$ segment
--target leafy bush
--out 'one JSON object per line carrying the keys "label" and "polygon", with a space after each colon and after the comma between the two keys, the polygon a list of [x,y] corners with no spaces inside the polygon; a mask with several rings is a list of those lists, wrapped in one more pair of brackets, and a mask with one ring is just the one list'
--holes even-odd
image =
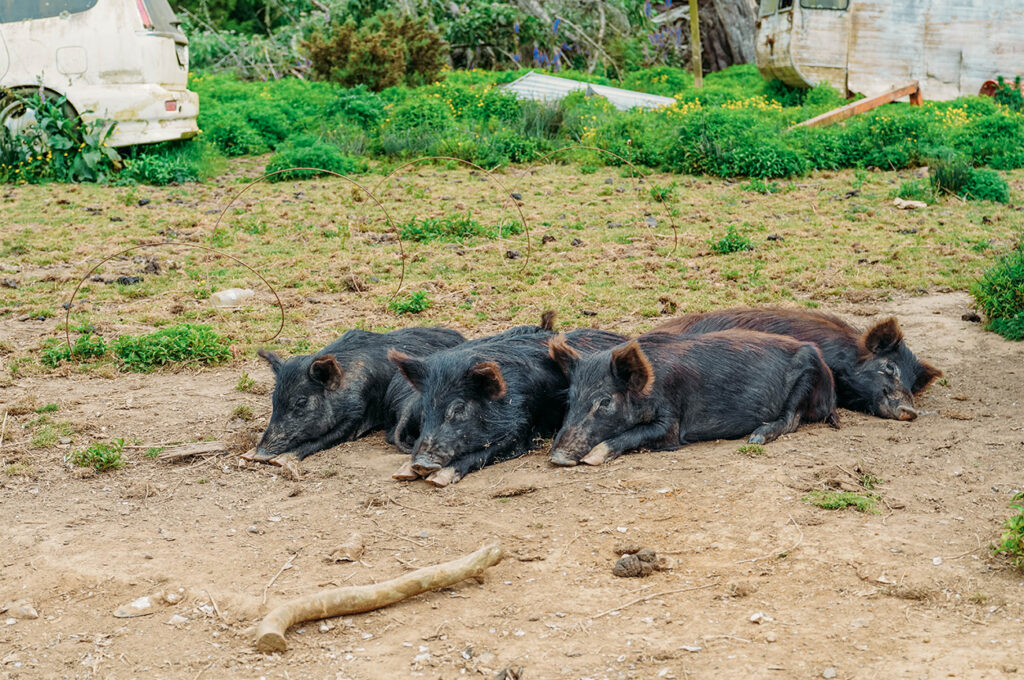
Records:
{"label": "leafy bush", "polygon": [[760,179],[754,178],[741,187],[745,190],[760,193],[766,195],[782,192],[782,188],[777,182],[770,182]]}
{"label": "leafy bush", "polygon": [[998,544],[992,546],[993,552],[998,555],[1004,555],[1012,558],[1012,564],[1018,568],[1024,568],[1024,507],[1021,503],[1024,499],[1024,492],[1014,495],[1011,507],[1017,513],[1005,521],[1003,526],[1004,531]]}
{"label": "leafy bush", "polygon": [[120,156],[115,149],[105,144],[114,128],[113,121],[99,119],[87,122],[74,114],[64,97],[53,99],[37,92],[27,95],[0,90],[0,108],[7,106],[16,107],[12,114],[27,116],[29,111],[34,112],[35,122],[14,136],[6,126],[0,125],[0,182],[23,182],[36,183],[49,180],[65,182],[84,182],[104,181],[114,176],[121,166]]}
{"label": "leafy bush", "polygon": [[739,233],[734,225],[728,225],[724,236],[716,241],[712,239],[708,241],[712,251],[718,254],[728,254],[741,251],[753,249],[753,244],[750,238]]}
{"label": "leafy bush", "polygon": [[483,225],[472,218],[471,212],[453,214],[435,218],[415,218],[398,226],[401,238],[420,242],[441,241],[462,241],[478,237],[501,238],[522,233],[522,226],[517,222],[509,221],[490,226]]}
{"label": "leafy bush", "polygon": [[135,337],[129,336],[120,336],[113,345],[113,351],[125,369],[136,372],[150,372],[157,367],[173,363],[180,363],[188,365],[215,364],[229,360],[232,356],[226,339],[215,332],[207,325],[186,323],[164,328],[152,333]]}
{"label": "leafy bush", "polygon": [[989,319],[988,328],[1010,339],[1018,339],[1024,322],[1024,242],[1013,251],[1004,257],[994,266],[984,273],[981,279],[972,286],[971,292],[978,306]]}
{"label": "leafy bush", "polygon": [[996,102],[1018,113],[1024,113],[1024,96],[1021,89],[1021,76],[1017,75],[1012,84],[1006,82],[1002,75],[997,77],[997,87],[993,97]]}
{"label": "leafy bush", "polygon": [[955,158],[950,160],[940,161],[933,164],[930,170],[930,182],[937,195],[948,194],[962,196],[966,194],[966,189],[972,180],[974,172],[970,163],[962,158]]}
{"label": "leafy bush", "polygon": [[332,26],[327,36],[317,30],[304,45],[310,56],[312,74],[319,79],[332,81],[349,87],[364,84],[376,91],[402,84],[416,86],[437,80],[447,63],[447,43],[430,27],[427,17],[419,18],[387,12],[379,12],[359,27],[352,19],[345,23]]}
{"label": "leafy bush", "polygon": [[124,439],[116,439],[109,443],[94,443],[85,449],[73,451],[69,457],[70,462],[79,467],[90,467],[99,472],[123,468],[125,462],[122,456],[124,445]]}
{"label": "leafy bush", "polygon": [[272,181],[282,181],[294,179],[305,179],[321,174],[313,170],[287,170],[291,168],[317,168],[347,175],[365,172],[368,167],[364,161],[346,155],[338,148],[309,135],[299,135],[289,139],[268,162],[265,172],[270,173],[282,170],[286,171],[272,177]]}
{"label": "leafy bush", "polygon": [[988,200],[1001,203],[1008,203],[1010,199],[1009,187],[1006,181],[1001,177],[997,171],[988,169],[974,169],[970,180],[965,187],[965,194],[967,198],[977,200]]}
{"label": "leafy bush", "polygon": [[431,306],[431,302],[428,297],[426,291],[416,291],[406,298],[393,300],[388,303],[389,309],[396,314],[416,314],[425,311]]}

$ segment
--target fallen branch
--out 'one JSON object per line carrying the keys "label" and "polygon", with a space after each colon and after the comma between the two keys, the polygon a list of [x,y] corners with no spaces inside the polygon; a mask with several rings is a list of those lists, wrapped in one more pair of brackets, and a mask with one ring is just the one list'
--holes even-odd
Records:
{"label": "fallen branch", "polygon": [[473,553],[452,561],[420,569],[387,581],[370,585],[339,588],[297,598],[275,608],[260,622],[256,635],[256,648],[263,653],[283,652],[288,648],[284,632],[292,625],[306,621],[375,610],[424,592],[449,586],[468,578],[476,577],[502,559],[501,543],[491,542]]}
{"label": "fallen branch", "polygon": [[227,448],[224,442],[220,441],[209,441],[170,447],[160,453],[159,459],[163,461],[175,461],[196,456],[219,455],[223,454],[227,452]]}

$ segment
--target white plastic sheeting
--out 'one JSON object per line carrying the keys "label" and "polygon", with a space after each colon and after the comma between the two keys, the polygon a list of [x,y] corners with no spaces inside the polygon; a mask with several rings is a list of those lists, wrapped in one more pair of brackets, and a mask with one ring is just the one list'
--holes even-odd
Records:
{"label": "white plastic sheeting", "polygon": [[588,95],[594,95],[604,97],[618,109],[627,110],[635,107],[658,108],[672,104],[676,101],[672,98],[601,85],[594,84],[538,73],[532,71],[512,82],[498,87],[513,92],[518,98],[542,101],[558,101],[574,91],[586,91]]}

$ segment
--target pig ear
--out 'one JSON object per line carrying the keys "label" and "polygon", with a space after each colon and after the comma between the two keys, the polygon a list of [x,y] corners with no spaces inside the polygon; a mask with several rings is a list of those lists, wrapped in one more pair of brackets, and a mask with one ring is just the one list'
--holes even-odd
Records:
{"label": "pig ear", "polygon": [[612,351],[611,366],[614,375],[626,383],[627,389],[632,393],[639,396],[648,396],[653,389],[654,375],[652,366],[636,341],[632,341],[623,346]]}
{"label": "pig ear", "polygon": [[925,362],[921,362],[921,370],[912,387],[912,392],[916,394],[924,389],[934,380],[942,376],[944,372]]}
{"label": "pig ear", "polygon": [[336,390],[341,387],[342,382],[344,375],[344,371],[339,365],[335,356],[328,354],[315,358],[310,365],[308,372],[311,379],[321,384],[328,390]]}
{"label": "pig ear", "polygon": [[579,359],[579,355],[567,342],[564,334],[560,334],[548,340],[549,355],[559,366],[564,374],[568,375],[574,367]]}
{"label": "pig ear", "polygon": [[903,334],[895,317],[891,317],[876,324],[864,333],[861,339],[862,348],[869,354],[882,354],[893,350],[903,341]]}
{"label": "pig ear", "polygon": [[541,330],[552,331],[554,327],[554,323],[556,316],[556,312],[553,310],[546,310],[541,317],[541,322],[539,326]]}
{"label": "pig ear", "polygon": [[279,374],[280,369],[284,362],[280,357],[273,352],[261,348],[257,352],[258,356],[265,360],[270,366],[275,375]]}
{"label": "pig ear", "polygon": [[422,391],[422,388],[426,373],[426,368],[423,361],[412,357],[404,353],[394,349],[389,349],[388,354],[388,360],[395,364],[402,375],[417,391]]}
{"label": "pig ear", "polygon": [[488,398],[495,400],[502,398],[507,392],[507,386],[499,367],[495,362],[489,361],[480,363],[471,368],[469,372],[469,376]]}

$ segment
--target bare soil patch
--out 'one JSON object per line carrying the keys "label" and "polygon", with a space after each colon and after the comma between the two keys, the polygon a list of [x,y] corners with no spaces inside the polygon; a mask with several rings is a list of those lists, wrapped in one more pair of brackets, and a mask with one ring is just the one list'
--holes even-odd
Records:
{"label": "bare soil patch", "polygon": [[[765,455],[740,455],[737,440],[698,444],[675,452],[629,455],[601,468],[551,469],[543,447],[526,457],[487,468],[444,490],[389,479],[402,460],[376,435],[304,460],[302,481],[287,480],[279,468],[241,465],[232,455],[172,464],[143,456],[146,446],[171,441],[229,438],[259,427],[270,411],[269,397],[234,391],[242,369],[267,386],[271,373],[256,360],[192,374],[22,376],[0,392],[6,410],[17,404],[60,404],[53,417],[96,439],[122,437],[140,441],[120,471],[85,476],[62,462],[72,443],[34,449],[26,425],[35,414],[9,415],[0,456],[0,604],[25,598],[39,613],[38,619],[0,619],[0,677],[335,678],[492,677],[502,669],[523,667],[523,678],[821,677],[831,667],[837,677],[995,677],[1018,671],[1024,576],[989,555],[1014,492],[1021,488],[1023,349],[960,319],[971,303],[963,293],[943,293],[879,303],[864,311],[848,304],[832,307],[863,327],[869,320],[855,312],[898,315],[913,351],[946,371],[947,380],[924,393],[919,408],[936,413],[906,424],[844,411],[842,430],[808,426],[766,447]],[[259,655],[251,640],[258,617],[282,600],[326,587],[375,582],[470,552],[497,537],[509,555],[480,582],[468,582],[371,613],[292,628],[285,655]],[[877,478],[880,514],[819,510],[801,500],[812,489],[860,489],[865,474]],[[615,578],[616,547],[628,542],[672,558],[670,569],[641,578]],[[358,562],[335,561],[331,552],[357,532],[366,543]],[[28,340],[24,322],[0,320],[0,339],[18,345]],[[146,595],[153,601],[150,615],[115,619],[114,611]],[[258,417],[249,424],[230,417],[237,405],[248,404]],[[323,315],[344,313],[324,305]]]}

